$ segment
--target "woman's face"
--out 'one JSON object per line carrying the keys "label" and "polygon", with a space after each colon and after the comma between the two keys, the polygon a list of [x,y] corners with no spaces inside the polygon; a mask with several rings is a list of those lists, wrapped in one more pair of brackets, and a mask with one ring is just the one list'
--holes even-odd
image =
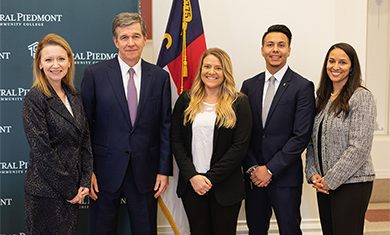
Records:
{"label": "woman's face", "polygon": [[220,87],[224,80],[223,68],[221,64],[221,62],[216,56],[212,55],[209,55],[204,58],[201,70],[201,78],[203,82],[205,85],[205,89],[220,89]]}
{"label": "woman's face", "polygon": [[333,84],[337,84],[343,86],[345,85],[348,80],[349,74],[351,70],[351,62],[349,57],[348,56],[342,49],[336,48],[331,51],[328,58],[327,63],[327,73],[330,79],[333,83]]}
{"label": "woman's face", "polygon": [[70,60],[65,49],[58,45],[48,45],[43,48],[41,52],[41,57],[39,66],[44,73],[48,81],[52,86],[56,84],[61,84],[61,81],[66,75],[70,66]]}

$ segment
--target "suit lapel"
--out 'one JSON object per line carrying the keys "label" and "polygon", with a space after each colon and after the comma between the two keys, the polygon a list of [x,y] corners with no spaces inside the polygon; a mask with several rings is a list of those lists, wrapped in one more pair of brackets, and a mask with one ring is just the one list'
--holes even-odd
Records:
{"label": "suit lapel", "polygon": [[[80,125],[76,122],[75,117],[73,117],[59,97],[55,91],[51,89],[52,97],[48,98],[48,103],[51,109],[53,110],[66,120],[72,124],[77,128],[80,129]],[[64,89],[65,93],[68,98],[68,99],[71,104],[72,110],[73,114],[78,113],[75,111],[79,108],[78,107],[72,106],[75,102],[74,101],[74,95],[65,88]]]}
{"label": "suit lapel", "polygon": [[145,108],[150,93],[153,88],[152,84],[153,80],[152,74],[150,71],[150,67],[146,62],[142,60],[141,63],[142,75],[141,81],[140,96],[138,105],[137,116],[135,121],[134,126],[136,126],[138,120],[142,114]]}
{"label": "suit lapel", "polygon": [[84,110],[82,105],[82,100],[79,98],[73,93],[64,89],[67,96],[72,109],[73,115],[72,119],[73,123],[80,131],[83,129],[84,115],[82,111]]}
{"label": "suit lapel", "polygon": [[257,109],[256,109],[258,113],[257,114],[257,118],[258,116],[259,120],[262,120],[263,97],[263,93],[265,80],[265,74],[264,72],[260,74],[258,79],[259,87],[258,91],[260,91],[256,93],[256,101]]}
{"label": "suit lapel", "polygon": [[132,126],[130,121],[130,117],[127,102],[125,93],[123,85],[123,81],[118,59],[116,58],[112,60],[107,69],[107,75],[108,77],[114,92],[114,94],[118,102],[123,114],[125,117],[126,121],[130,127]]}
{"label": "suit lapel", "polygon": [[292,76],[292,72],[290,68],[288,68],[280,83],[276,93],[275,93],[267,118],[266,123],[267,125],[271,117],[281,98],[289,86],[291,81]]}

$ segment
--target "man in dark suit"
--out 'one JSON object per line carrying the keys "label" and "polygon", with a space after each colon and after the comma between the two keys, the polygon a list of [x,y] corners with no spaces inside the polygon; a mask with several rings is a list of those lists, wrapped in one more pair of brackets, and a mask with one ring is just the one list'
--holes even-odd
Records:
{"label": "man in dark suit", "polygon": [[247,196],[245,205],[247,222],[250,234],[267,234],[273,207],[278,224],[280,234],[302,234],[300,227],[301,218],[300,209],[302,191],[303,173],[301,155],[310,139],[315,111],[314,84],[290,69],[287,64],[287,59],[290,54],[291,32],[285,25],[273,25],[268,28],[263,37],[261,51],[266,63],[266,71],[244,81],[241,91],[248,96],[252,112],[253,122],[252,135],[249,150],[243,162],[243,168],[245,172],[245,187]]}
{"label": "man in dark suit", "polygon": [[143,48],[146,44],[146,28],[145,23],[139,15],[134,13],[120,13],[114,20],[112,26],[114,42],[119,51],[117,58],[90,66],[86,68],[81,86],[81,91],[90,127],[94,160],[94,173],[92,177],[90,213],[91,217],[91,234],[115,234],[118,221],[118,212],[121,196],[125,197],[130,219],[132,234],[157,234],[157,197],[164,192],[168,184],[168,176],[172,174],[172,160],[169,137],[171,118],[171,95],[169,75],[166,71],[141,59]]}

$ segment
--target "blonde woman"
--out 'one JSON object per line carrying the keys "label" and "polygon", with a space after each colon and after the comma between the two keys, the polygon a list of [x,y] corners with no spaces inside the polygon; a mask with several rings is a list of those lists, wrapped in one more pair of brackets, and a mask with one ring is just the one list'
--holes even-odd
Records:
{"label": "blonde woman", "polygon": [[241,203],[245,196],[241,164],[246,153],[249,143],[252,125],[251,113],[247,97],[235,89],[231,60],[226,52],[218,48],[211,48],[204,52],[201,58],[197,73],[190,91],[183,92],[176,102],[172,118],[171,141],[172,150],[180,171],[177,193],[182,200],[189,222],[192,235],[223,234],[235,234],[238,214],[240,209]]}
{"label": "blonde woman", "polygon": [[73,85],[74,73],[74,61],[71,48],[63,38],[55,34],[48,34],[39,41],[34,60],[34,83],[24,100],[22,116],[25,133],[31,148],[29,166],[24,180],[26,234],[76,234],[78,215],[78,205],[89,192],[93,163],[88,124],[80,94]]}

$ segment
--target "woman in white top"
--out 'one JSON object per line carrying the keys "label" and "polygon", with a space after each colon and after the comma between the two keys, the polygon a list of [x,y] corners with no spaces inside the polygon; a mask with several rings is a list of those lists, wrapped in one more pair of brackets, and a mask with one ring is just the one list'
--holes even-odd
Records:
{"label": "woman in white top", "polygon": [[252,125],[251,113],[247,97],[235,89],[231,60],[226,52],[218,48],[210,48],[202,55],[195,79],[190,91],[183,92],[176,102],[172,118],[171,141],[172,150],[180,171],[177,193],[182,200],[189,222],[192,235],[223,234],[236,234],[237,219],[242,201],[245,197],[241,163],[246,153],[249,143]]}

